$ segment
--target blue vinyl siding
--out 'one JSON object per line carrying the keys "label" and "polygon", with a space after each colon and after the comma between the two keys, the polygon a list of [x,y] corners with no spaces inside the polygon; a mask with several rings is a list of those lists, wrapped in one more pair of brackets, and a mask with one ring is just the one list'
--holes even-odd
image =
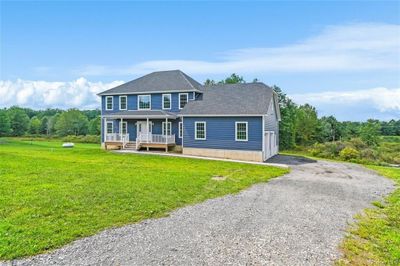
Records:
{"label": "blue vinyl siding", "polygon": [[[183,147],[204,148],[221,149],[244,150],[262,150],[262,117],[184,117],[183,120]],[[241,121],[248,122],[248,141],[235,141],[235,123]],[[206,140],[195,140],[195,121],[206,121]]]}
{"label": "blue vinyl siding", "polygon": [[137,110],[137,95],[128,95],[128,110]]}
{"label": "blue vinyl siding", "polygon": [[[106,96],[102,96],[101,109],[102,107],[103,114],[107,114],[120,111],[119,108],[119,95],[115,95],[113,98],[113,110],[106,110],[105,106],[106,106],[105,98]],[[162,110],[162,93],[158,93],[156,94],[151,94],[151,110]],[[179,93],[164,93],[167,94],[171,94],[171,109],[166,109],[166,111],[173,112],[180,112],[179,105]],[[137,104],[137,100],[138,96],[136,95],[127,95],[127,110],[138,110]],[[189,101],[194,100],[195,92],[189,92]]]}

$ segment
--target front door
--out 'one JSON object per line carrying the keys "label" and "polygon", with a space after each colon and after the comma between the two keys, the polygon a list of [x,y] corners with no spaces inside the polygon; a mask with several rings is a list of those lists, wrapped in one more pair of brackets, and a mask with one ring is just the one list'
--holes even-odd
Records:
{"label": "front door", "polygon": [[149,122],[149,129],[147,126],[147,121],[138,121],[137,124],[137,136],[141,135],[143,140],[147,140],[151,139],[151,122]]}

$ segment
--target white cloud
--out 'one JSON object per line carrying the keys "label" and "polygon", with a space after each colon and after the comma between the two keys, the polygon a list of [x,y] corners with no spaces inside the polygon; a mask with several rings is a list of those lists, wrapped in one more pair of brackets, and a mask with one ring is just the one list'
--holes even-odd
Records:
{"label": "white cloud", "polygon": [[354,110],[353,107],[361,105],[368,109],[373,109],[383,113],[388,112],[394,115],[394,118],[400,119],[400,88],[391,89],[382,87],[369,89],[349,91],[332,91],[313,93],[293,94],[288,96],[294,100],[295,102],[300,104],[309,103],[319,108],[326,108],[328,105],[346,109],[349,116],[351,116]]}
{"label": "white cloud", "polygon": [[138,75],[158,70],[173,69],[180,69],[192,74],[220,74],[236,72],[243,73],[295,72],[343,71],[384,70],[396,70],[400,68],[400,25],[391,24],[361,23],[327,27],[318,35],[293,44],[279,47],[254,48],[240,49],[226,52],[219,60],[211,61],[177,59],[171,60],[155,60],[142,62],[129,66],[116,67],[99,65],[87,66],[79,70],[81,75]]}
{"label": "white cloud", "polygon": [[0,107],[7,107],[13,105],[15,105],[40,109],[47,108],[74,108],[92,109],[100,107],[100,98],[95,94],[119,85],[123,83],[123,81],[114,81],[109,83],[97,82],[90,82],[82,77],[74,81],[68,82],[57,82],[37,81],[23,80],[19,79],[15,81],[0,81]]}

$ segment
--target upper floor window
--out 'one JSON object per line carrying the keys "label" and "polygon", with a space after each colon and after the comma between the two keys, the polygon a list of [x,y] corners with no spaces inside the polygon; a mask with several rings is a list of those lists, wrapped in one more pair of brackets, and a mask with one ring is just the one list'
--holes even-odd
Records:
{"label": "upper floor window", "polygon": [[119,99],[119,109],[122,110],[127,110],[127,96],[120,96]]}
{"label": "upper floor window", "polygon": [[106,110],[113,110],[113,96],[106,96]]}
{"label": "upper floor window", "polygon": [[162,94],[162,109],[171,109],[171,94]]}
{"label": "upper floor window", "polygon": [[247,141],[248,139],[248,122],[236,122],[235,125],[235,140],[238,141]]}
{"label": "upper floor window", "polygon": [[195,139],[198,140],[205,140],[206,138],[206,122],[195,122]]}
{"label": "upper floor window", "polygon": [[151,95],[138,95],[138,109],[141,110],[151,109]]}
{"label": "upper floor window", "polygon": [[180,93],[179,96],[179,109],[181,109],[185,106],[188,101],[188,93]]}

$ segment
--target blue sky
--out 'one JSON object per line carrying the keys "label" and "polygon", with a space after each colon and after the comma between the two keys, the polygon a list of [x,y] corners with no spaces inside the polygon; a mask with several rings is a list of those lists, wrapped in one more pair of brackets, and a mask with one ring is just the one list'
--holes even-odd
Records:
{"label": "blue sky", "polygon": [[341,120],[364,120],[368,118],[391,119],[400,119],[400,3],[396,1],[336,1],[294,1],[252,2],[248,1],[224,2],[137,2],[119,1],[107,2],[83,1],[29,1],[1,1],[0,107],[16,104],[33,108],[62,107],[94,108],[98,106],[97,92],[156,70],[180,69],[201,82],[208,78],[219,80],[236,71],[250,81],[255,77],[269,85],[278,85],[298,103],[309,102],[316,106],[320,115],[335,115]]}

